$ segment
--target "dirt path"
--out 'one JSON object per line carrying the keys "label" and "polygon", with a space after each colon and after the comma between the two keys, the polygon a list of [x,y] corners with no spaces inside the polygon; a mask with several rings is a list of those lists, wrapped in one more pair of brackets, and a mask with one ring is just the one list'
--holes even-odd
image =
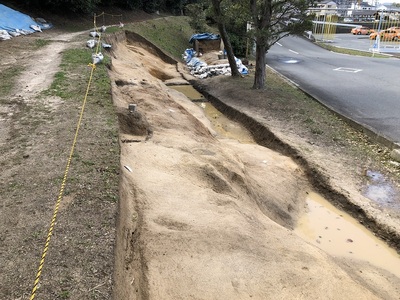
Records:
{"label": "dirt path", "polygon": [[[26,104],[35,101],[35,97],[42,91],[49,87],[53,80],[55,74],[59,69],[62,51],[67,48],[76,46],[78,42],[72,42],[72,39],[82,33],[57,34],[58,32],[50,32],[41,33],[34,36],[27,36],[23,37],[18,41],[20,49],[12,47],[16,51],[7,50],[7,46],[4,42],[3,46],[3,53],[7,53],[1,64],[1,70],[14,65],[24,68],[23,72],[18,76],[18,82],[14,85],[15,87],[11,94],[14,98],[15,102]],[[9,107],[2,105],[2,114],[9,114],[8,118],[2,118],[2,122],[6,123],[1,128],[0,142],[4,143],[11,133],[6,130],[11,128],[10,124],[6,125],[12,119],[10,118],[14,113],[15,104],[9,103]],[[42,36],[49,40],[50,44],[37,50],[29,50],[31,41],[40,40]],[[57,99],[49,97],[46,102],[50,103],[55,102],[55,104],[61,102]]]}
{"label": "dirt path", "polygon": [[[33,53],[27,59],[28,67],[19,77],[17,85],[17,90],[14,92],[25,101],[31,101],[39,92],[44,90],[49,87],[53,80],[56,73],[59,69],[59,65],[61,61],[61,55],[63,50],[68,48],[75,47],[81,43],[78,41],[73,42],[72,40],[82,33],[77,32],[77,33],[52,34],[55,35],[49,39],[50,44]],[[19,60],[17,56],[16,60]]]}

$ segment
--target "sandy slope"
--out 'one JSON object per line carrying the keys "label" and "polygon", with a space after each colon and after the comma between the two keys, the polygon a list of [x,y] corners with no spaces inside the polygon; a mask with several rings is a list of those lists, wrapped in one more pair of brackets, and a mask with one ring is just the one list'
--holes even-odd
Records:
{"label": "sandy slope", "polygon": [[[312,191],[300,167],[287,157],[255,144],[246,144],[216,136],[199,107],[165,85],[162,80],[183,79],[168,59],[163,59],[147,44],[120,36],[115,44],[110,75],[113,82],[113,98],[120,116],[121,142],[121,196],[116,253],[115,286],[114,293],[115,299],[345,299],[397,299],[400,279],[361,263],[355,270],[347,266],[351,263],[333,258],[305,242],[292,232],[293,225],[303,210],[306,192]],[[131,102],[137,104],[137,110],[132,114],[126,109]]]}

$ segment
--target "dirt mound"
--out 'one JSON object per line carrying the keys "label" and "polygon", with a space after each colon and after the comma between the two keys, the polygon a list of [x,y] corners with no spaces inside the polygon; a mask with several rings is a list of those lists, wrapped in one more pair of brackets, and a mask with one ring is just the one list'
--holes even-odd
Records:
{"label": "dirt mound", "polygon": [[[114,293],[115,299],[237,299],[251,297],[255,299],[301,298],[314,299],[367,299],[394,298],[398,293],[399,279],[361,262],[355,270],[340,267],[346,260],[336,260],[296,236],[291,230],[304,209],[306,193],[312,190],[301,168],[290,158],[254,143],[243,143],[217,135],[201,109],[182,94],[170,89],[165,83],[166,78],[182,80],[181,66],[164,58],[154,46],[126,35],[113,37],[119,43],[114,49],[110,75],[113,82],[113,100],[118,109],[126,109],[130,103],[137,104],[136,109],[153,129],[151,138],[134,143],[121,143],[121,165],[122,169],[116,251],[115,286]],[[143,134],[141,122],[123,121],[120,140],[133,140],[137,131]],[[368,283],[360,280],[360,272],[368,277]],[[127,124],[138,128],[126,130]]]}

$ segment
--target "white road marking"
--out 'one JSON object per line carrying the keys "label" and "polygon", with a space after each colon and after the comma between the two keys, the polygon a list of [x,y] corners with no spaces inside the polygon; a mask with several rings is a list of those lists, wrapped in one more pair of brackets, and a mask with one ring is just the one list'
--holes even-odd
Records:
{"label": "white road marking", "polygon": [[299,54],[299,53],[293,50],[289,49],[289,51],[295,54]]}
{"label": "white road marking", "polygon": [[362,71],[362,69],[347,68],[343,67],[340,67],[332,70],[336,71],[340,71],[344,72],[357,73]]}
{"label": "white road marking", "polygon": [[276,43],[277,45],[282,47],[282,43],[281,45],[279,42]]}

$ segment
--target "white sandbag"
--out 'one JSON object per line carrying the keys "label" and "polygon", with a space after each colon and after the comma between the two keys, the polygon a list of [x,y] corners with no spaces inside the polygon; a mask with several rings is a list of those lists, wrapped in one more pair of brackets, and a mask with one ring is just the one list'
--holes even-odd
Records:
{"label": "white sandbag", "polygon": [[21,33],[23,35],[28,35],[32,33],[33,32],[23,29],[18,30],[17,28],[17,32]]}
{"label": "white sandbag", "polygon": [[104,57],[102,54],[103,53],[99,53],[97,54],[92,54],[92,58],[93,64],[96,64],[94,65],[101,63],[103,61]]}
{"label": "white sandbag", "polygon": [[86,44],[86,46],[92,49],[93,48],[97,45],[97,41],[92,39],[90,40],[88,40]]}
{"label": "white sandbag", "polygon": [[11,32],[7,32],[13,37],[16,37],[21,35],[21,33],[19,32],[13,31],[9,31]]}
{"label": "white sandbag", "polygon": [[31,28],[36,31],[38,32],[42,32],[41,28],[39,27],[41,26],[35,25],[30,25],[30,29]]}
{"label": "white sandbag", "polygon": [[96,32],[97,31],[93,31],[89,33],[90,36],[95,37],[100,37],[100,33]]}
{"label": "white sandbag", "polygon": [[108,49],[112,47],[112,45],[110,44],[102,43],[102,47],[105,49]]}
{"label": "white sandbag", "polygon": [[11,39],[11,35],[5,30],[0,30],[0,40],[7,40]]}
{"label": "white sandbag", "polygon": [[36,18],[35,21],[39,23],[43,23],[43,24],[48,22],[44,19],[42,18]]}

